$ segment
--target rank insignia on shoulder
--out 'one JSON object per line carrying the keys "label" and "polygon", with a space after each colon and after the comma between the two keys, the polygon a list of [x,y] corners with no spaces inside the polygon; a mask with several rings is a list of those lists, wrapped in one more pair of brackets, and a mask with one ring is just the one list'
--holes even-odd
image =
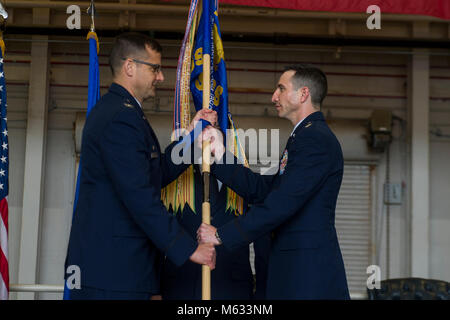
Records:
{"label": "rank insignia on shoulder", "polygon": [[129,99],[125,99],[124,102],[124,106],[128,108],[134,108],[134,105],[132,105]]}
{"label": "rank insignia on shoulder", "polygon": [[308,122],[305,126],[305,128],[307,128],[311,126],[312,124],[312,122]]}

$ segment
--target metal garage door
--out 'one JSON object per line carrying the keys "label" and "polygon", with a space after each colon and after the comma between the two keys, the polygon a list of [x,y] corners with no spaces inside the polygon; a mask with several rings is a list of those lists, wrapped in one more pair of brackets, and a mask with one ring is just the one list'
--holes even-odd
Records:
{"label": "metal garage door", "polygon": [[371,257],[372,226],[371,201],[371,170],[369,165],[347,164],[344,167],[344,174],[336,209],[336,228],[346,270],[348,285],[351,293],[364,293],[366,290],[366,282],[367,278],[366,269],[370,265]]}

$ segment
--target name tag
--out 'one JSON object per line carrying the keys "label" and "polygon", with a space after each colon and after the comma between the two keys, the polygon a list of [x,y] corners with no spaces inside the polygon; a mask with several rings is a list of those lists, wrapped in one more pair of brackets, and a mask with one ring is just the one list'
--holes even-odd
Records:
{"label": "name tag", "polygon": [[158,152],[152,152],[151,155],[151,159],[157,158],[158,156]]}

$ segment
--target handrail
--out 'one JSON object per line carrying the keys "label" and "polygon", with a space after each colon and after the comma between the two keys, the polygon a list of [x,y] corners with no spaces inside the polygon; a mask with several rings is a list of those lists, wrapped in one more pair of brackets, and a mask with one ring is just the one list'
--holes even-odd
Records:
{"label": "handrail", "polygon": [[[43,292],[62,293],[64,290],[64,286],[60,285],[35,284],[10,284],[10,292]],[[352,300],[365,300],[368,298],[366,293],[351,293],[350,295]]]}
{"label": "handrail", "polygon": [[368,300],[368,296],[367,293],[350,293],[351,300]]}
{"label": "handrail", "polygon": [[35,284],[10,284],[10,292],[54,292],[58,293],[64,291],[64,286],[60,285]]}

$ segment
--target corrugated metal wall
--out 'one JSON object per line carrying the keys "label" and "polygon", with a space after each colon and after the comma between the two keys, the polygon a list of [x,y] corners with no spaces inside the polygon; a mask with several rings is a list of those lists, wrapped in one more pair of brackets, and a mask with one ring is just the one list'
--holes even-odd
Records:
{"label": "corrugated metal wall", "polygon": [[372,264],[372,234],[373,230],[372,219],[372,207],[371,205],[373,197],[371,169],[369,165],[347,164],[344,167],[344,174],[336,209],[336,228],[344,262],[350,292],[355,293],[364,293],[366,289],[366,283],[367,277],[366,270],[368,266]]}

